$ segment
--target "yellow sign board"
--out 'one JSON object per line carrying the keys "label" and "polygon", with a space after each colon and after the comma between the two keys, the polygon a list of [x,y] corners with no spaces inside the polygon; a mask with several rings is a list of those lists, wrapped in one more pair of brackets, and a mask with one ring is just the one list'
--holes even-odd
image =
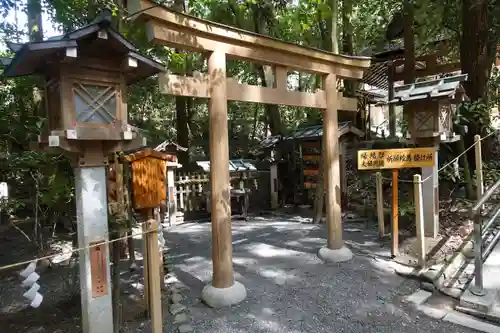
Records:
{"label": "yellow sign board", "polygon": [[358,150],[358,170],[383,169],[417,168],[425,167],[429,167],[434,165],[435,148],[409,148],[405,149],[395,149],[373,150]]}

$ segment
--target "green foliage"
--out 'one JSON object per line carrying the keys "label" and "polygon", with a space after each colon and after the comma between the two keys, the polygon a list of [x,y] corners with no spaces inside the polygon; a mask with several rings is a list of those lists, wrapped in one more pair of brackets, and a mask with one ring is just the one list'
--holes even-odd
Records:
{"label": "green foliage", "polygon": [[[58,215],[69,215],[73,209],[73,175],[68,160],[61,156],[53,156],[29,151],[29,142],[36,140],[36,135],[42,132],[46,120],[40,116],[42,107],[40,93],[34,88],[35,80],[28,78],[7,79],[0,75],[0,180],[9,182],[12,196],[21,200],[9,203],[13,208],[27,210],[31,213],[38,209],[48,221]],[[263,34],[309,47],[326,48],[332,39],[328,32],[328,23],[336,19],[341,32],[347,25],[338,14],[343,8],[344,1],[340,0],[340,8],[332,8],[329,0],[301,0],[293,2],[282,0],[189,0],[185,9],[191,15]],[[120,14],[127,15],[125,8],[119,8],[123,1],[113,0],[48,0],[43,3],[53,26],[68,31],[86,25],[104,6],[111,9],[121,32],[136,45],[143,54],[154,57],[164,64],[172,72],[190,73],[194,71],[207,71],[203,56],[189,52],[183,53],[176,50],[149,43],[142,24],[122,20]],[[160,93],[156,78],[152,78],[130,87],[128,99],[129,122],[141,129],[152,144],[168,140],[177,141],[175,98]],[[352,11],[349,15],[355,54],[360,54],[369,49],[379,49],[386,43],[385,32],[394,15],[401,10],[401,0],[365,0],[352,2]],[[426,42],[444,37],[453,37],[449,49],[455,52],[450,56],[457,58],[459,48],[461,25],[461,0],[421,0],[415,10],[417,42],[417,54],[427,51],[421,46]],[[265,106],[246,103],[233,102],[228,104],[230,145],[231,157],[245,157],[252,151],[252,147],[265,136],[270,120]],[[205,100],[188,99],[187,112],[191,157],[208,156],[208,112]],[[465,103],[460,107],[458,122],[475,126],[486,132],[490,130],[489,116],[491,107],[500,101],[497,89],[500,84],[499,73],[495,70],[489,83],[491,92],[484,100]],[[321,111],[279,106],[279,112],[285,133],[303,125],[317,124],[321,122]],[[243,82],[250,84],[263,84],[257,65],[239,61],[228,61],[228,73]],[[289,72],[290,82],[299,83],[290,88],[310,92],[318,88],[319,78],[312,74]],[[26,29],[6,20],[0,20],[0,35],[21,41],[27,34]],[[495,1],[490,1],[490,47],[498,41],[500,6],[495,6]],[[0,0],[0,16],[4,18],[17,11],[19,15],[27,10],[19,1]],[[353,195],[362,196],[373,190],[373,182],[367,182],[358,188]],[[43,208],[35,208],[35,200]],[[402,123],[403,133],[408,125]]]}

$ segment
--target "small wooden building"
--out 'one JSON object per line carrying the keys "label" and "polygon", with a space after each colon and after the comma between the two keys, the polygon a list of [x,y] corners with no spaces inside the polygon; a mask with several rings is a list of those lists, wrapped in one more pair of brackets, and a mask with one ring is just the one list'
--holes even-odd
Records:
{"label": "small wooden building", "polygon": [[[260,142],[260,148],[263,150],[270,150],[274,151],[275,160],[278,165],[278,177],[280,185],[280,202],[287,204],[299,204],[312,203],[314,196],[321,158],[322,146],[322,138],[323,132],[322,125],[317,125],[297,129],[289,135],[284,137],[278,136],[269,137]],[[342,202],[347,203],[347,194],[346,161],[355,156],[350,152],[359,140],[365,134],[361,130],[355,127],[349,122],[341,122],[338,127],[338,131],[340,148],[340,160],[341,188],[343,196]]]}

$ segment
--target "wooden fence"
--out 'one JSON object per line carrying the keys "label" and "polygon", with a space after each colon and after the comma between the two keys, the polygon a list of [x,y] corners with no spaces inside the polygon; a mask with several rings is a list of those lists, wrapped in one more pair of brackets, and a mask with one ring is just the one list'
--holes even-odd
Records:
{"label": "wooden fence", "polygon": [[[176,200],[177,210],[184,212],[184,219],[189,218],[194,218],[199,215],[206,213],[206,197],[205,193],[209,190],[209,174],[201,172],[185,172],[178,170],[175,175]],[[257,208],[267,209],[270,205],[270,183],[269,179],[270,175],[269,171],[246,171],[244,172],[237,172],[231,173],[231,186],[234,188],[243,188],[250,189],[250,211]]]}

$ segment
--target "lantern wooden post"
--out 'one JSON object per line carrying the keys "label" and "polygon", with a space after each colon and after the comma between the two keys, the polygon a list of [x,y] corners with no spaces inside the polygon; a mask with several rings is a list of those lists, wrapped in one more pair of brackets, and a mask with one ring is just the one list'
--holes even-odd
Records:
{"label": "lantern wooden post", "polygon": [[422,178],[425,180],[422,184],[422,190],[423,196],[422,200],[423,208],[424,232],[425,236],[435,238],[438,236],[439,228],[439,196],[438,155],[439,144],[436,144],[436,149],[433,156],[434,166],[421,168],[422,172]]}
{"label": "lantern wooden post", "polygon": [[323,112],[323,135],[324,177],[326,196],[326,209],[328,233],[327,247],[321,248],[318,253],[319,257],[325,261],[340,262],[352,259],[352,253],[343,243],[341,212],[341,198],[339,162],[339,153],[338,127],[337,92],[336,75],[332,74],[327,74],[323,81],[323,85],[326,95],[326,108]]}
{"label": "lantern wooden post", "polygon": [[223,307],[241,302],[246,296],[246,290],[244,285],[234,280],[232,262],[232,240],[230,199],[229,156],[228,127],[226,65],[226,54],[220,51],[215,51],[208,56],[208,66],[211,96],[208,102],[210,136],[209,134],[210,154],[211,220],[212,228],[212,246],[213,280],[202,290],[202,298],[210,307]]}
{"label": "lantern wooden post", "polygon": [[77,226],[78,246],[85,249],[80,252],[79,268],[82,304],[82,329],[83,333],[113,332],[113,321],[112,300],[109,263],[110,261],[108,244],[88,249],[88,247],[97,243],[108,241],[108,220],[107,191],[106,187],[107,181],[103,155],[102,166],[86,167],[78,167],[74,169],[75,179],[75,194],[77,213]]}
{"label": "lantern wooden post", "polygon": [[467,80],[467,73],[458,75],[410,83],[394,88],[394,95],[389,101],[390,105],[398,104],[404,106],[404,117],[407,121],[410,134],[410,141],[422,147],[433,147],[432,157],[433,165],[422,167],[422,179],[424,232],[426,237],[436,238],[439,231],[439,204],[438,151],[440,142],[454,142],[460,138],[453,131],[453,116],[456,111],[456,106],[466,99],[465,91],[461,83]]}

